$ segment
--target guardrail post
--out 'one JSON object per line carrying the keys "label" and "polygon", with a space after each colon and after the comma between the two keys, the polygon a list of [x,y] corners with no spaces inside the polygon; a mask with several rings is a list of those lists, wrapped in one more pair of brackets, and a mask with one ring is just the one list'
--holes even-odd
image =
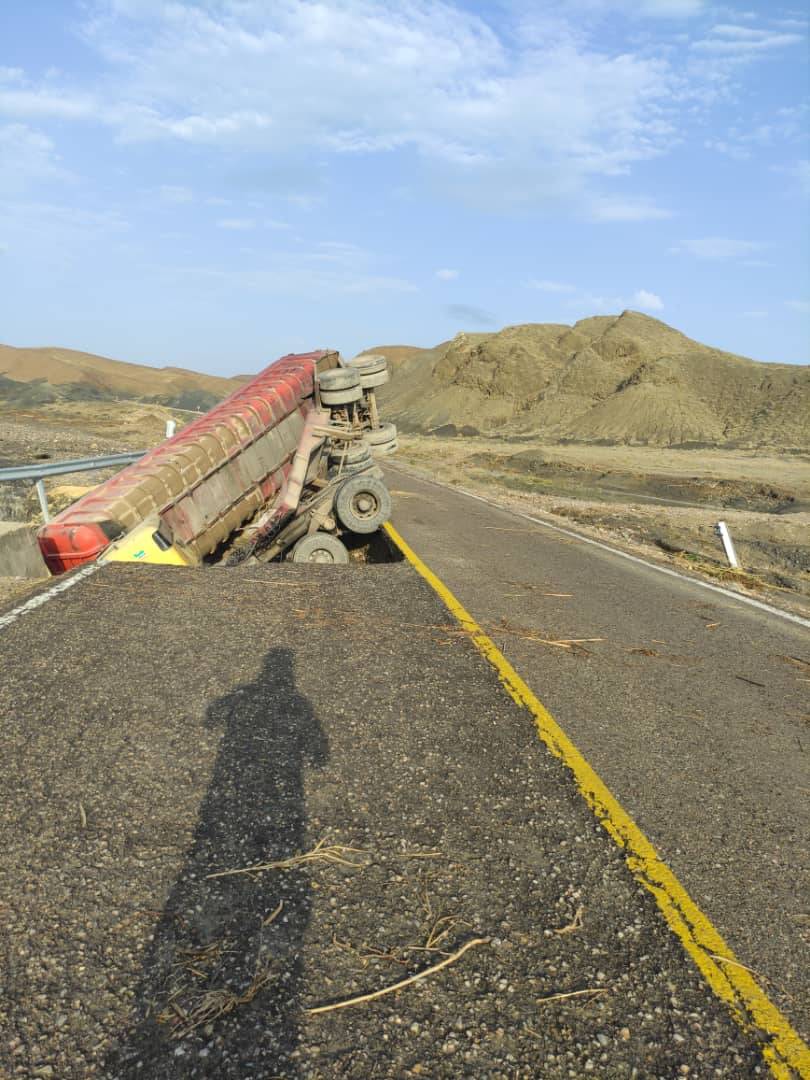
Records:
{"label": "guardrail post", "polygon": [[36,489],[44,521],[47,524],[50,520],[48,501],[43,479],[39,478],[36,482]]}

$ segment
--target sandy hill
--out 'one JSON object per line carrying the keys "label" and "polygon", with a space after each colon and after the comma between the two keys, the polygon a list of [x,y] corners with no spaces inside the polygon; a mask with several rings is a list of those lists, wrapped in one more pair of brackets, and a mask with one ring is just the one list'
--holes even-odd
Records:
{"label": "sandy hill", "polygon": [[462,333],[432,349],[379,346],[370,351],[389,356],[394,377],[381,396],[384,410],[404,431],[469,430],[531,434],[544,438],[663,445],[702,444],[810,448],[810,367],[757,362],[702,345],[656,319],[627,310],[619,316],[592,317],[572,325],[532,324],[508,327],[496,333]]}
{"label": "sandy hill", "polygon": [[137,400],[155,401],[181,408],[208,408],[229,394],[243,381],[244,377],[228,379],[174,367],[156,368],[145,365],[131,364],[73,350],[52,347],[22,348],[0,345],[0,398],[26,403],[40,403],[46,401],[120,397]]}

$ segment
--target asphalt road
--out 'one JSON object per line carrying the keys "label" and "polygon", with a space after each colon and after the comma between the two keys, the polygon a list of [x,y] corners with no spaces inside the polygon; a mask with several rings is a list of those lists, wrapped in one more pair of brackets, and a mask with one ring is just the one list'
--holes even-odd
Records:
{"label": "asphalt road", "polygon": [[[482,624],[720,930],[743,963],[758,971],[769,994],[806,1039],[810,1033],[810,635],[806,629],[689,583],[666,576],[451,490],[392,469],[389,478],[396,509],[394,522],[407,541]],[[568,650],[531,641],[528,634],[553,639],[599,639]]]}
{"label": "asphalt road", "polygon": [[[1,629],[0,728],[0,1076],[29,1078],[350,1077],[611,1078],[754,1077],[767,1075],[756,1038],[738,1028],[706,985],[557,760],[437,597],[407,563],[345,568],[291,566],[206,570],[129,566],[107,566]],[[408,484],[396,516],[415,544],[440,550],[442,525],[461,533],[442,567],[472,602],[487,596],[495,575],[511,580],[500,543],[475,530],[501,518]],[[535,675],[564,671],[572,702],[602,694],[606,727],[621,724],[595,652],[583,657],[525,653]],[[475,939],[483,939],[447,968],[375,1001],[322,1014],[306,1010],[389,986],[450,956]],[[644,657],[606,652],[605,671],[617,663],[640,695]],[[557,632],[581,626],[561,602],[543,618]],[[749,886],[767,860],[749,849],[746,865]],[[648,753],[644,781],[663,769],[657,753]],[[712,844],[691,835],[689,846],[708,860]],[[623,625],[621,643],[643,641],[640,628]],[[208,877],[271,862],[263,871]],[[527,621],[538,598],[518,602]],[[617,599],[629,619],[629,585]],[[321,843],[320,858],[294,861]],[[683,797],[676,810],[700,819]]]}

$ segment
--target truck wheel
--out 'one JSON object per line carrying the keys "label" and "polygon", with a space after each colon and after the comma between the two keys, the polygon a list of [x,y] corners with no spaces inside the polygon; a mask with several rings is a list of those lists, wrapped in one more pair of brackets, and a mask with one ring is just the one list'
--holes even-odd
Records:
{"label": "truck wheel", "polygon": [[397,430],[395,425],[391,423],[384,423],[377,429],[372,430],[365,435],[371,446],[372,452],[375,457],[387,454],[391,452],[397,448]]}
{"label": "truck wheel", "polygon": [[375,354],[357,357],[350,362],[350,367],[356,370],[362,375],[367,375],[376,374],[383,371],[387,371],[387,360],[384,356]]}
{"label": "truck wheel", "polygon": [[358,371],[348,368],[338,368],[325,371],[318,378],[319,384],[322,391],[336,391],[343,390],[358,386],[360,383],[360,377]]}
{"label": "truck wheel", "polygon": [[[372,457],[358,463],[347,465],[348,464],[340,465],[333,462],[328,471],[328,479],[333,480],[340,478],[344,478],[360,473],[367,473],[375,476],[372,467],[373,461]],[[382,469],[379,476],[383,477]]]}
{"label": "truck wheel", "polygon": [[368,443],[364,439],[358,442],[351,443],[347,446],[338,444],[331,449],[329,455],[331,460],[345,463],[346,464],[355,464],[369,460],[371,453]]}
{"label": "truck wheel", "polygon": [[390,517],[392,506],[390,493],[384,483],[376,477],[363,474],[350,477],[339,489],[335,501],[335,510],[340,521],[344,527],[355,533],[366,534],[374,532]]}
{"label": "truck wheel", "polygon": [[320,396],[322,404],[328,406],[335,406],[342,405],[361,400],[362,396],[362,388],[358,385],[348,387],[344,389],[331,390],[323,389]]}
{"label": "truck wheel", "polygon": [[379,428],[366,432],[365,437],[372,446],[378,446],[394,440],[397,436],[397,432],[396,425],[392,423],[382,423]]}
{"label": "truck wheel", "polygon": [[361,372],[360,384],[364,390],[370,390],[389,382],[389,375],[387,369],[374,373],[366,374]]}
{"label": "truck wheel", "polygon": [[344,565],[349,564],[349,554],[347,549],[338,538],[330,534],[322,532],[316,532],[301,539],[294,548],[292,555],[292,563],[310,563]]}

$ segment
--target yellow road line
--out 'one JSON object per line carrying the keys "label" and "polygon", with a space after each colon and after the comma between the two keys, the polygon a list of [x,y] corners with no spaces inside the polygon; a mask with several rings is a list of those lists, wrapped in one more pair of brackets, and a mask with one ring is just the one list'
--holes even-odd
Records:
{"label": "yellow road line", "polygon": [[636,879],[652,893],[667,922],[716,995],[725,1002],[742,1028],[760,1041],[762,1053],[774,1076],[782,1080],[797,1076],[810,1079],[810,1049],[767,996],[749,970],[741,964],[706,914],[697,906],[670,868],[661,860],[654,847],[502,653],[442,581],[423,562],[390,523],[384,526],[389,536],[410,563],[439,596],[484,657],[495,668],[504,687],[515,702],[533,715],[539,736],[553,754],[571,770],[581,795],[610,836],[625,853],[626,863]]}

